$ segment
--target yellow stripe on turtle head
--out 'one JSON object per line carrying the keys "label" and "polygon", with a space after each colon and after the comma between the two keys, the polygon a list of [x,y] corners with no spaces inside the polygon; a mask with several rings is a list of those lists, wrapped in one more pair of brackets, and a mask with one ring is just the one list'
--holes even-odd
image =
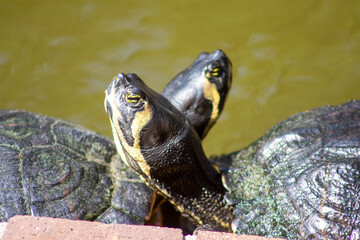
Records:
{"label": "yellow stripe on turtle head", "polygon": [[133,147],[136,148],[140,149],[140,132],[143,127],[149,122],[152,116],[152,112],[149,107],[148,103],[145,103],[144,110],[136,112],[136,113],[131,125],[132,135],[134,139],[134,143]]}
{"label": "yellow stripe on turtle head", "polygon": [[210,82],[209,80],[205,81],[203,87],[203,91],[204,97],[212,102],[212,106],[213,108],[211,113],[210,120],[207,126],[206,127],[204,132],[208,131],[207,130],[219,116],[219,111],[220,95],[217,89],[216,84]]}
{"label": "yellow stripe on turtle head", "polygon": [[148,103],[145,103],[144,109],[136,112],[131,125],[132,136],[134,140],[133,146],[129,145],[125,139],[121,130],[119,127],[115,125],[116,132],[117,132],[123,147],[125,151],[129,154],[132,159],[136,161],[141,170],[146,176],[150,178],[150,166],[147,164],[145,159],[141,152],[140,145],[140,134],[141,130],[150,120],[152,116],[152,112],[149,107]]}

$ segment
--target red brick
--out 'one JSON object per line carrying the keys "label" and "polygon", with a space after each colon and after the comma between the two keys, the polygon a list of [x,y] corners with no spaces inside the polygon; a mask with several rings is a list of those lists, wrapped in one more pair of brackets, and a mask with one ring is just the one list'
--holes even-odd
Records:
{"label": "red brick", "polygon": [[182,231],[180,229],[146,226],[141,226],[118,224],[106,224],[97,222],[79,221],[64,219],[38,217],[24,216],[15,216],[9,220],[3,236],[3,240],[21,239],[26,240],[35,239],[39,240],[58,239],[87,239],[91,240],[110,239],[114,240],[123,239],[158,239],[181,240],[183,239]]}

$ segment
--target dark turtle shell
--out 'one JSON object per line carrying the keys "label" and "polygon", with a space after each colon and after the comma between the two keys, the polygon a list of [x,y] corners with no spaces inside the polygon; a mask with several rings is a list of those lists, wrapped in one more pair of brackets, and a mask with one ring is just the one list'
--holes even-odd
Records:
{"label": "dark turtle shell", "polygon": [[360,232],[360,107],[360,101],[352,101],[345,104],[333,107],[327,106],[297,114],[275,126],[257,141],[245,149],[212,160],[226,169],[227,165],[231,165],[226,174],[229,201],[236,206],[235,212],[236,218],[233,223],[233,227],[236,233],[283,237],[291,239],[303,238],[308,239],[358,239]]}
{"label": "dark turtle shell", "polygon": [[153,194],[138,177],[119,160],[113,142],[93,132],[65,121],[23,111],[0,110],[0,221],[6,221],[14,215],[27,215],[63,218],[92,220],[117,223],[143,223],[151,208]]}

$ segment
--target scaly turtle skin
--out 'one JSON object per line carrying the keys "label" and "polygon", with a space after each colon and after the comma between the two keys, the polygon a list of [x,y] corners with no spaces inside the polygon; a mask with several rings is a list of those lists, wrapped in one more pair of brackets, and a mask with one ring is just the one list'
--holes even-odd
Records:
{"label": "scaly turtle skin", "polygon": [[230,89],[232,80],[232,65],[230,60],[222,50],[217,50],[211,53],[203,52],[198,57],[190,66],[176,76],[166,87],[161,94],[166,98],[181,112],[187,117],[197,132],[200,138],[204,138],[207,133],[219,116],[223,109],[227,94]]}
{"label": "scaly turtle skin", "polygon": [[[356,101],[335,107],[324,107],[298,114],[282,122],[269,131],[266,135],[245,149],[235,153],[211,160],[226,169],[222,177],[212,166],[205,156],[198,137],[189,123],[167,100],[147,87],[135,74],[119,74],[110,85],[106,92],[105,105],[110,118],[118,151],[127,164],[135,170],[147,184],[168,199],[181,211],[193,218],[199,225],[206,224],[223,231],[229,230],[231,225],[234,232],[296,239],[300,238],[313,239],[356,239],[360,232],[360,202],[359,198],[360,182],[360,101]],[[221,177],[228,191],[222,186]]]}
{"label": "scaly turtle skin", "polygon": [[166,98],[150,89],[136,74],[118,74],[114,79],[106,91],[105,107],[110,119],[118,152],[127,165],[134,169],[147,184],[173,203],[180,211],[188,214],[199,224],[210,224],[223,231],[229,231],[233,215],[233,207],[227,204],[224,198],[226,191],[221,182],[221,175],[206,158],[201,145],[201,140],[187,118],[174,107]]}
{"label": "scaly turtle skin", "polygon": [[360,101],[352,101],[335,107],[327,106],[296,114],[275,126],[257,141],[245,149],[217,159],[218,165],[226,162],[231,166],[227,174],[227,187],[230,191],[227,196],[236,206],[235,212],[234,229],[236,233],[283,237],[290,239],[359,239],[360,227]]}
{"label": "scaly turtle skin", "polygon": [[4,110],[0,112],[0,221],[6,221],[14,215],[28,215],[75,219],[93,220],[111,223],[123,223],[142,224],[150,212],[153,194],[151,190],[145,186],[135,174],[131,171],[119,160],[113,143],[100,135],[68,122],[23,111]]}

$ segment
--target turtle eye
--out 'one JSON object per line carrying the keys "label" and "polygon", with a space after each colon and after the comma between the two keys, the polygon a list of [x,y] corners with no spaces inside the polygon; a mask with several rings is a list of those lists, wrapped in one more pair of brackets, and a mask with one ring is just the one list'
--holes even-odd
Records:
{"label": "turtle eye", "polygon": [[128,92],[125,98],[128,104],[129,103],[131,105],[136,106],[141,104],[142,103],[142,99],[140,95],[134,92]]}
{"label": "turtle eye", "polygon": [[219,66],[214,66],[216,67],[211,67],[207,70],[206,75],[207,78],[216,77],[222,76],[221,75],[223,71],[223,69]]}
{"label": "turtle eye", "polygon": [[210,75],[214,77],[216,77],[220,76],[220,75],[222,71],[223,70],[219,67],[217,67],[213,68],[210,72]]}

